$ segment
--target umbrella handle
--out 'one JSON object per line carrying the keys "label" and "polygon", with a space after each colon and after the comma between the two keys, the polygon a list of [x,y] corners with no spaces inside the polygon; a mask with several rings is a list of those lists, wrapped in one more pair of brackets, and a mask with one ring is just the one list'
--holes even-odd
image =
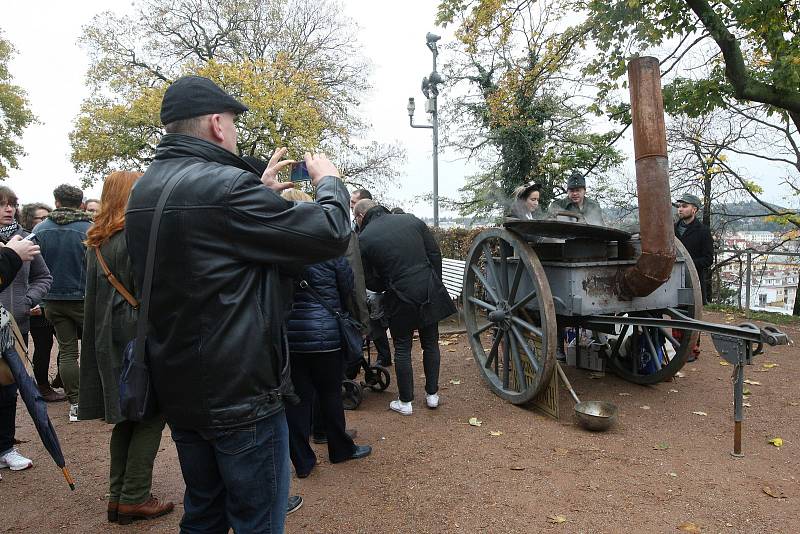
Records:
{"label": "umbrella handle", "polygon": [[69,485],[71,490],[74,491],[75,489],[75,482],[70,473],[67,467],[64,467],[61,469],[65,479]]}

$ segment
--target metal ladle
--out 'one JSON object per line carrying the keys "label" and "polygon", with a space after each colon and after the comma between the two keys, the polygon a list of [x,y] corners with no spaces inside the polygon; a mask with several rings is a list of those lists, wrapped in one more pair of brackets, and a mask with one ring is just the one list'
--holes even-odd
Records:
{"label": "metal ladle", "polygon": [[588,430],[595,431],[604,431],[611,427],[617,419],[618,411],[617,406],[612,403],[605,401],[580,401],[577,395],[558,361],[556,361],[556,367],[559,375],[564,384],[576,402],[574,409],[579,425]]}

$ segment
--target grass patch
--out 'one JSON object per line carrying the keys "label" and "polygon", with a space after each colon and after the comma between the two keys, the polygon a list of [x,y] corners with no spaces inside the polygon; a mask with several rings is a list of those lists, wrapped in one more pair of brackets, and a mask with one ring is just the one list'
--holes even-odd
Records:
{"label": "grass patch", "polygon": [[[781,324],[800,325],[800,316],[787,315],[775,312],[757,311],[751,310],[748,319],[776,324]],[[739,310],[736,306],[715,304],[708,304],[703,307],[708,311],[730,314],[732,314],[738,317],[745,318],[744,310]]]}

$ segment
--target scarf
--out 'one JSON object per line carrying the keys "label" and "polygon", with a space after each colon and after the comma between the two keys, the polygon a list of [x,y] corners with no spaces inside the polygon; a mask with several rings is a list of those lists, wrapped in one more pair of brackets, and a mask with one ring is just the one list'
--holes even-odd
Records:
{"label": "scarf", "polygon": [[20,228],[19,224],[15,221],[13,224],[6,226],[0,228],[0,239],[5,243],[9,241],[10,239]]}

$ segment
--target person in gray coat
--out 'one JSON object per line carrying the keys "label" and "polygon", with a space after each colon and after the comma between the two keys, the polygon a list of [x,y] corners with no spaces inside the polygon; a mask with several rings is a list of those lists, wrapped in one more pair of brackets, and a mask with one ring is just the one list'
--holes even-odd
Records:
{"label": "person in gray coat", "polygon": [[[47,266],[41,255],[36,255],[32,261],[24,263],[11,285],[0,293],[0,302],[13,316],[16,321],[21,333],[27,342],[30,328],[30,319],[32,314],[41,314],[40,303],[49,290],[53,279]],[[31,234],[17,222],[17,207],[18,201],[14,192],[6,186],[0,186],[0,234],[0,240],[5,245],[13,236],[18,235],[24,238]],[[46,381],[38,384],[40,392],[46,401],[63,400],[63,396],[54,391]]]}
{"label": "person in gray coat", "polygon": [[584,176],[577,172],[573,172],[568,179],[567,184],[568,196],[565,198],[553,201],[549,207],[550,214],[556,214],[561,211],[573,212],[588,224],[601,226],[605,226],[602,209],[598,203],[590,198],[586,197],[586,184]]}

